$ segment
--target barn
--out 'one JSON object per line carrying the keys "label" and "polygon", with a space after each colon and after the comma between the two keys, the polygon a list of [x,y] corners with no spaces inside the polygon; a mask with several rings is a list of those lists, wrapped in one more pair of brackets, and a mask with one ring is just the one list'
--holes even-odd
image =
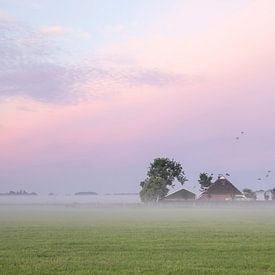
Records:
{"label": "barn", "polygon": [[196,196],[195,194],[185,189],[182,189],[166,196],[159,201],[162,202],[180,202],[190,200],[195,200]]}
{"label": "barn", "polygon": [[236,195],[242,195],[241,191],[238,190],[229,180],[222,176],[220,176],[215,182],[210,185],[208,189],[203,192],[200,197],[199,200],[209,200],[220,201],[229,200],[233,199]]}

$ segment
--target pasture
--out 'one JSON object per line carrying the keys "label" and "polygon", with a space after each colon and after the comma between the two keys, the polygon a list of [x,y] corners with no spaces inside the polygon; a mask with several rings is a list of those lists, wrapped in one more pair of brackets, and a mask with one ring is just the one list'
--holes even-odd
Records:
{"label": "pasture", "polygon": [[63,205],[52,206],[46,205],[26,206],[16,206],[0,205],[0,274],[134,274],[275,274],[275,222],[274,207],[268,206],[250,206],[248,208],[230,207],[163,207],[121,206]]}

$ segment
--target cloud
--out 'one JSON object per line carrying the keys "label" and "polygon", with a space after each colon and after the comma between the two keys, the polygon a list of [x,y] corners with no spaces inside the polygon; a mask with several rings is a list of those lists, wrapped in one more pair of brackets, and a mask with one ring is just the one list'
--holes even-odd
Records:
{"label": "cloud", "polygon": [[186,81],[187,77],[181,74],[166,73],[156,69],[152,69],[154,70],[143,70],[137,71],[131,74],[127,77],[129,82],[134,85],[140,85],[159,86],[164,86],[174,84],[181,82],[182,83]]}
{"label": "cloud", "polygon": [[20,67],[19,65],[37,61],[40,60],[40,61],[48,59],[51,57],[54,45],[50,43],[38,34],[33,30],[22,24],[17,23],[17,22],[1,20],[0,17],[0,55],[1,53],[0,72],[11,69],[14,67]]}
{"label": "cloud", "polygon": [[54,48],[50,43],[25,26],[21,26],[15,22],[9,22],[0,20],[0,53],[1,57],[0,68],[0,97],[15,97],[13,96],[29,97],[35,100],[51,102],[62,101],[68,101],[70,94],[69,86],[73,79],[72,72],[54,62],[54,58],[53,54]]}
{"label": "cloud", "polygon": [[[75,103],[83,100],[107,96],[118,92],[125,91],[129,92],[131,87],[148,86],[157,87],[177,84],[178,83],[187,83],[188,77],[184,75],[167,72],[157,69],[141,68],[133,63],[130,65],[121,65],[118,61],[100,62],[100,58],[84,62],[77,61],[67,64],[63,62],[59,62],[59,54],[62,50],[57,47],[50,39],[46,39],[42,33],[36,31],[16,22],[5,21],[0,19],[0,53],[1,57],[0,66],[0,98],[21,97],[26,98],[45,103],[66,104]],[[58,26],[41,29],[45,34],[54,35],[63,35],[67,30]],[[86,33],[78,33],[86,37]]]}
{"label": "cloud", "polygon": [[75,81],[76,76],[74,71],[73,71],[52,63],[39,63],[25,64],[18,70],[13,71],[0,74],[0,80],[1,84],[0,89],[0,95],[7,97],[17,96],[26,97],[26,96],[41,102],[68,102],[76,99],[76,95],[73,91],[72,87]]}
{"label": "cloud", "polygon": [[[47,39],[38,32],[25,25],[5,20],[0,19],[0,53],[1,57],[0,66],[0,98],[18,97],[27,97],[40,102],[57,103],[63,103],[76,102],[81,96],[85,97],[85,92],[77,87],[79,83],[84,84],[88,75],[79,64],[73,64],[67,65],[57,61],[60,50],[53,42]],[[63,29],[55,28],[48,31],[61,32]]]}
{"label": "cloud", "polygon": [[66,29],[61,26],[44,26],[40,28],[40,32],[43,34],[50,35],[55,35],[59,36],[64,35],[67,31]]}
{"label": "cloud", "polygon": [[91,34],[89,32],[83,31],[78,31],[77,34],[78,37],[81,38],[86,39],[90,39],[91,38]]}
{"label": "cloud", "polygon": [[0,21],[14,21],[15,19],[15,17],[9,13],[5,11],[1,10],[0,11]]}
{"label": "cloud", "polygon": [[106,27],[102,28],[102,32],[105,34],[109,35],[110,34],[118,34],[123,32],[124,30],[125,32],[125,26],[120,24],[115,25],[105,26]]}
{"label": "cloud", "polygon": [[44,26],[40,27],[38,31],[41,35],[51,37],[59,37],[59,38],[67,36],[70,37],[83,39],[87,39],[91,38],[91,34],[89,32],[81,30],[70,28],[63,27],[63,26],[56,25],[54,26]]}
{"label": "cloud", "polygon": [[18,106],[17,105],[16,110],[24,112],[37,112],[33,109],[25,106]]}

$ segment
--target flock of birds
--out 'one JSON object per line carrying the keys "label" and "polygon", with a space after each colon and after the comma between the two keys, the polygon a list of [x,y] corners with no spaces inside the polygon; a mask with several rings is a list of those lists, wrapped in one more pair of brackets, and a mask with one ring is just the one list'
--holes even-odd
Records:
{"label": "flock of birds", "polygon": [[[260,177],[256,180],[260,181],[264,179],[264,178],[268,178],[270,177],[272,172],[271,170],[267,170],[265,174],[265,176],[261,177]],[[243,131],[242,130],[238,136],[237,135],[235,139],[238,140],[240,140],[243,135],[245,135],[245,132]],[[230,174],[229,173],[225,173],[225,176],[230,177]],[[213,176],[213,174],[210,175]]]}
{"label": "flock of birds", "polygon": [[[265,173],[265,176],[264,177],[260,177],[256,180],[260,181],[264,179],[265,178],[269,178],[271,176],[271,172],[273,171],[269,170]],[[241,131],[239,136],[236,137],[236,140],[240,140],[240,137],[246,133],[243,131]],[[224,174],[227,176],[230,176],[230,174],[228,173]]]}
{"label": "flock of birds", "polygon": [[[240,136],[238,136],[237,135],[236,140],[239,140],[240,138]],[[243,135],[246,133],[242,131],[240,134]]]}
{"label": "flock of birds", "polygon": [[[264,177],[260,177],[256,180],[260,181],[264,179],[262,178],[269,178],[271,175],[272,171],[270,170],[268,170],[265,174],[265,176]],[[241,133],[240,131],[240,134],[241,135],[236,137],[236,140],[240,140],[240,137],[242,135],[246,134],[245,133],[243,130]],[[226,176],[230,176],[230,174],[226,173]]]}
{"label": "flock of birds", "polygon": [[[265,177],[260,177],[256,180],[260,181],[264,179],[262,178],[267,178],[271,176],[272,171],[270,170],[268,170],[265,175]],[[230,174],[229,173],[225,173],[226,176],[230,177]]]}
{"label": "flock of birds", "polygon": [[[271,177],[272,170],[267,170],[264,176],[260,177],[256,180],[261,181],[263,181],[261,180],[267,179]],[[242,136],[246,134],[244,131],[241,131],[237,137],[236,135],[235,139],[238,141],[240,140]],[[229,174],[228,172],[224,174],[225,176],[230,177],[230,172]],[[213,173],[209,175],[212,177],[215,175]],[[223,175],[218,175],[221,176]],[[195,186],[194,187],[195,189]]]}
{"label": "flock of birds", "polygon": [[[265,178],[268,178],[271,174],[272,171],[270,170],[268,170],[265,176]],[[261,176],[259,179],[258,177],[258,181],[261,181],[262,180]]]}

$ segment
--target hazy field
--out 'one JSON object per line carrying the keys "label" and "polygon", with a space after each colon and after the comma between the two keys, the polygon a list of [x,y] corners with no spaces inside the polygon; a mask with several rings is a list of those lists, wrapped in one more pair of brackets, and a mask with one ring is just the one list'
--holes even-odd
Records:
{"label": "hazy field", "polygon": [[249,207],[248,209],[220,207],[159,208],[129,207],[97,207],[80,205],[76,206],[8,206],[0,205],[0,274],[108,274],[112,273],[121,274],[220,274],[275,274],[275,223],[274,206]]}

